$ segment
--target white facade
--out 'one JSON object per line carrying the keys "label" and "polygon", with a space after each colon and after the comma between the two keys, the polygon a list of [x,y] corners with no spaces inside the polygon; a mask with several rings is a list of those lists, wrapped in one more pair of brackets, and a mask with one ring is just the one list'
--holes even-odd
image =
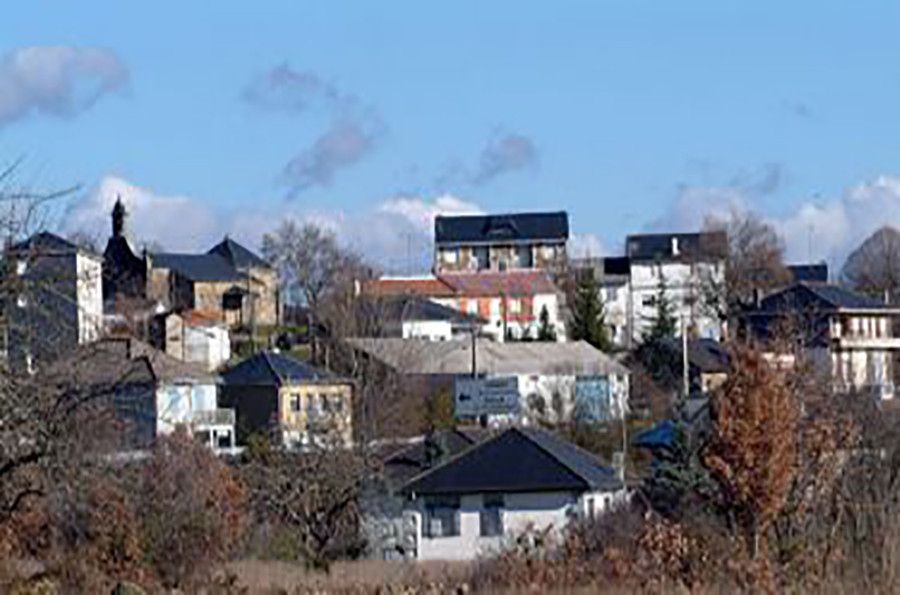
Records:
{"label": "white facade", "polygon": [[192,320],[190,313],[186,319],[177,314],[173,313],[166,316],[164,324],[165,330],[164,349],[167,354],[182,361],[199,364],[207,370],[216,370],[228,361],[231,356],[230,336],[226,324],[205,319],[200,321]]}
{"label": "white facade", "polygon": [[405,339],[423,339],[431,341],[447,341],[453,339],[453,326],[451,322],[447,320],[411,320],[402,322],[402,337]]}
{"label": "white facade", "polygon": [[407,511],[412,517],[415,528],[416,560],[472,560],[480,556],[496,552],[517,537],[530,530],[541,531],[550,528],[552,533],[560,531],[573,519],[588,518],[607,510],[624,497],[624,491],[614,492],[588,492],[580,494],[569,492],[544,492],[481,494],[465,494],[458,497],[440,497],[441,506],[449,505],[442,514],[435,514],[431,505],[435,500],[426,496],[414,497]]}
{"label": "white facade", "polygon": [[434,302],[474,316],[480,316],[487,321],[481,328],[481,334],[500,342],[504,341],[508,332],[515,339],[529,337],[536,340],[541,325],[540,318],[543,308],[547,308],[549,325],[554,330],[557,342],[565,342],[567,338],[565,324],[560,315],[559,299],[557,293],[539,293],[525,297],[502,297],[498,296],[464,297],[441,297],[431,298]]}
{"label": "white facade", "polygon": [[230,409],[219,409],[217,405],[217,386],[212,383],[194,383],[186,381],[160,384],[156,390],[156,435],[170,434],[179,426],[187,427],[193,435],[200,437],[214,450],[227,451],[235,447],[235,422],[234,411]]}
{"label": "white facade", "polygon": [[881,399],[892,399],[896,389],[894,382],[894,355],[900,352],[900,338],[894,337],[890,317],[876,312],[867,313],[835,315],[829,318],[829,332],[831,339],[829,353],[819,356],[829,358],[832,381],[836,390],[844,392],[868,392]]}
{"label": "white facade", "polygon": [[79,252],[75,256],[76,272],[76,285],[78,340],[78,344],[85,344],[99,339],[103,321],[102,284],[102,263],[97,257]]}
{"label": "white facade", "polygon": [[[478,379],[466,377],[460,378],[456,383],[463,382],[470,401],[460,402],[461,393],[459,383],[456,392],[456,417],[464,419],[484,415],[491,425],[504,425],[508,423],[535,423],[539,422],[558,423],[572,421],[588,413],[577,410],[581,402],[577,394],[579,384],[594,381],[607,385],[608,394],[602,396],[593,421],[620,420],[628,409],[629,378],[627,374],[584,376],[563,373],[551,374],[488,375]],[[480,380],[489,385],[483,398],[490,400],[484,407],[484,412],[479,411],[480,404],[471,400],[479,398],[478,394],[472,395],[471,384]],[[492,381],[499,389],[490,390]],[[516,413],[502,413],[503,409],[512,410]],[[513,393],[508,396],[504,391]]]}
{"label": "white facade", "polygon": [[631,328],[632,306],[632,295],[630,281],[626,278],[616,278],[601,281],[599,290],[601,302],[604,308],[605,321],[609,331],[609,338],[613,345],[620,348],[630,348],[633,334]]}
{"label": "white facade", "polygon": [[657,312],[657,301],[661,286],[665,286],[665,297],[676,320],[676,331],[680,333],[681,322],[685,324],[690,333],[699,338],[721,340],[722,334],[721,322],[704,302],[703,288],[711,283],[720,288],[724,282],[724,261],[709,262],[661,261],[657,262],[632,262],[630,269],[631,303],[632,311],[631,318],[632,340],[640,342],[644,334],[654,323]]}

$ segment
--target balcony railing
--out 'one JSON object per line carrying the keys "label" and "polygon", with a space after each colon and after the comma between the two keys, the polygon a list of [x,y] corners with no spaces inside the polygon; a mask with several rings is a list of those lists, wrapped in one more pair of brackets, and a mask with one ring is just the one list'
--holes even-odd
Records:
{"label": "balcony railing", "polygon": [[849,393],[866,394],[881,399],[889,399],[893,398],[896,388],[894,384],[890,382],[875,384],[867,384],[859,386],[854,386],[842,380],[835,380],[832,384],[834,390],[839,393]]}
{"label": "balcony railing", "polygon": [[867,336],[859,334],[839,336],[833,339],[840,349],[877,349],[886,350],[895,349],[900,350],[900,337],[896,337],[882,336],[878,337],[874,336]]}
{"label": "balcony railing", "polygon": [[196,426],[220,426],[227,425],[234,426],[235,422],[235,413],[233,409],[216,409],[212,410],[204,410],[192,412],[191,417],[192,424]]}

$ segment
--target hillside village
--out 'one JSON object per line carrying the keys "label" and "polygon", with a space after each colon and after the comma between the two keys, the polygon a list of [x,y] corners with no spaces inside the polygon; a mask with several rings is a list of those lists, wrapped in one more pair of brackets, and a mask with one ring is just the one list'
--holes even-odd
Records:
{"label": "hillside village", "polygon": [[[357,255],[347,254],[321,229],[288,225],[264,240],[262,254],[227,237],[203,253],[169,253],[139,249],[129,233],[128,206],[118,199],[110,215],[112,231],[101,254],[44,229],[8,246],[5,259],[10,299],[4,305],[5,361],[12,377],[71,394],[111,415],[116,424],[100,451],[102,459],[141,463],[172,436],[187,436],[229,467],[265,449],[287,457],[283,471],[311,485],[332,474],[329,495],[347,485],[358,486],[332,514],[341,520],[315,528],[329,535],[303,550],[316,564],[350,557],[391,561],[476,560],[502,552],[512,538],[537,530],[561,533],[574,524],[602,519],[642,501],[664,510],[676,501],[657,502],[659,473],[685,445],[715,434],[724,414],[717,398],[734,390],[748,358],[777,375],[801,372],[827,399],[850,399],[888,415],[894,402],[900,339],[895,336],[900,310],[890,287],[852,286],[819,263],[784,263],[763,222],[674,233],[628,234],[621,253],[600,258],[568,255],[570,221],[566,211],[435,217],[434,262],[429,274],[388,276]],[[289,489],[271,468],[255,491]]]}

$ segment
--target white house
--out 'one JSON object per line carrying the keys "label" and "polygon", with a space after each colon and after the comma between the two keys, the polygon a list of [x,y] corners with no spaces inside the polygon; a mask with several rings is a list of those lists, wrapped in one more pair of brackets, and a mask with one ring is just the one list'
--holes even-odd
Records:
{"label": "white house", "polygon": [[348,340],[349,344],[402,374],[443,378],[454,384],[457,416],[462,419],[487,417],[489,421],[503,423],[514,421],[545,421],[553,423],[575,418],[597,420],[618,419],[627,411],[629,390],[630,370],[584,341],[562,343],[546,342],[496,342],[484,339],[435,342],[386,338],[357,338]]}
{"label": "white house", "polygon": [[714,231],[710,232],[629,235],[626,241],[626,252],[630,270],[631,318],[630,323],[632,339],[639,342],[647,329],[652,326],[658,312],[657,303],[661,290],[677,320],[683,323],[691,334],[699,338],[720,339],[722,335],[722,323],[705,301],[705,292],[710,288],[723,286],[728,245],[726,232]]}
{"label": "white house", "polygon": [[38,365],[50,362],[69,351],[99,338],[103,320],[102,297],[102,269],[100,257],[52,233],[41,232],[9,248],[7,255],[10,264],[11,303],[7,304],[8,352],[11,364],[15,369],[33,371]]}
{"label": "white house", "polygon": [[180,361],[145,343],[129,337],[102,339],[90,345],[80,347],[46,371],[49,382],[57,382],[99,403],[108,404],[124,425],[119,447],[125,450],[143,449],[150,445],[157,436],[168,434],[180,425],[215,451],[229,452],[235,445],[235,417],[233,409],[218,408],[217,377],[198,365]]}
{"label": "white house", "polygon": [[792,334],[791,347],[800,345],[811,359],[831,380],[833,390],[842,393],[866,393],[880,399],[892,399],[896,393],[894,360],[900,353],[900,338],[894,336],[894,322],[900,315],[900,309],[838,286],[819,283],[796,283],[761,300],[757,308],[745,314],[741,320],[741,331],[762,343],[772,359],[789,365],[794,359],[781,335],[788,332]]}
{"label": "white house", "polygon": [[418,560],[469,560],[498,551],[512,540],[530,530],[559,534],[571,520],[591,518],[608,510],[626,497],[623,483],[613,470],[604,466],[591,454],[547,431],[533,428],[510,428],[414,478],[405,484],[402,491],[408,495],[407,514],[411,517],[414,530],[414,558]]}
{"label": "white house", "polygon": [[434,224],[434,270],[439,273],[454,272],[499,271],[541,269],[554,271],[562,269],[566,260],[566,246],[569,235],[568,216],[566,212],[544,212],[477,215],[449,215],[436,217]]}
{"label": "white house", "polygon": [[377,319],[382,327],[379,336],[395,337],[399,336],[405,339],[424,339],[432,341],[447,341],[469,336],[480,329],[485,323],[483,319],[419,296],[410,295],[380,297],[369,301],[373,316]]}
{"label": "white house", "polygon": [[633,310],[630,263],[628,257],[607,257],[603,258],[593,258],[571,259],[569,268],[576,273],[576,278],[582,275],[593,275],[598,288],[599,297],[604,309],[604,318],[610,340],[613,346],[620,349],[630,349],[633,344],[632,318]]}
{"label": "white house", "polygon": [[231,358],[231,344],[227,323],[213,316],[208,316],[198,311],[188,311],[180,314],[173,312],[159,316],[154,322],[154,343],[169,355],[182,361],[199,364],[208,370],[216,370]]}
{"label": "white house", "polygon": [[362,291],[370,296],[418,296],[482,320],[481,334],[502,342],[507,338],[516,339],[537,338],[542,324],[541,319],[544,311],[549,325],[558,342],[566,341],[566,330],[560,307],[559,291],[547,273],[541,270],[509,270],[502,272],[484,270],[479,272],[461,273],[441,273],[436,276],[395,278],[387,277],[367,283]]}

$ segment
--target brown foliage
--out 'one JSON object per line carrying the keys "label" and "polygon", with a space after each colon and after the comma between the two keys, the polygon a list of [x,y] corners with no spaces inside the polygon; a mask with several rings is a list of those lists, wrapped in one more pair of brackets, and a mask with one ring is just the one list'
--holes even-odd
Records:
{"label": "brown foliage", "polygon": [[799,408],[782,375],[770,367],[760,354],[746,350],[734,350],[731,375],[712,402],[713,435],[704,460],[722,488],[723,504],[744,532],[748,548],[754,558],[769,527],[785,506],[797,472],[797,451],[796,434]]}
{"label": "brown foliage", "polygon": [[136,507],[140,512],[143,554],[164,585],[173,587],[189,585],[193,581],[208,578],[215,566],[228,559],[238,544],[245,528],[245,490],[230,468],[216,458],[209,449],[194,440],[184,432],[179,431],[170,436],[159,439],[155,445],[150,459],[140,470],[139,491],[136,495]]}

